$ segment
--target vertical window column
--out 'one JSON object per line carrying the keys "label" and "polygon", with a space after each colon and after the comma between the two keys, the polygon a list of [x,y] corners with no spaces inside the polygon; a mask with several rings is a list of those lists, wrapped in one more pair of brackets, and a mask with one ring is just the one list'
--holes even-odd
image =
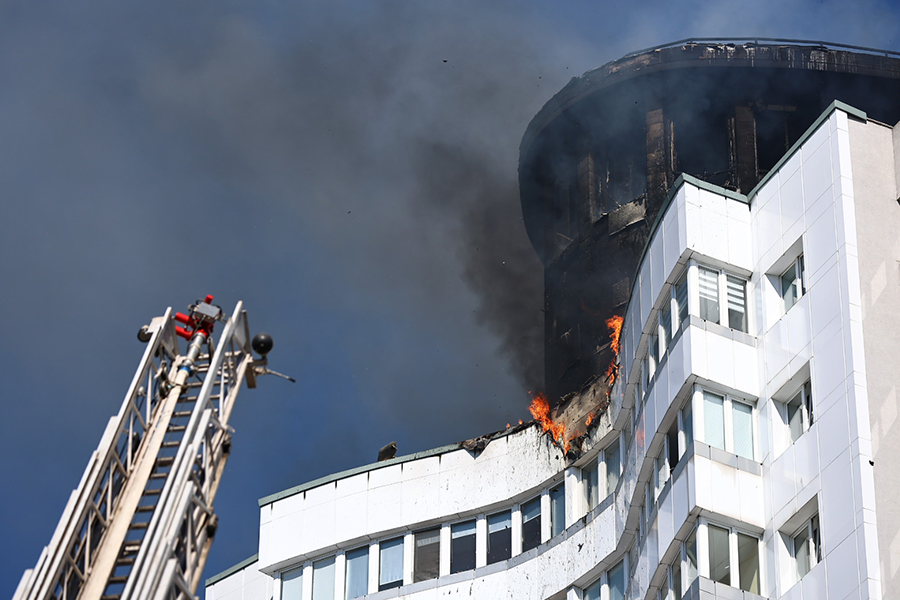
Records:
{"label": "vertical window column", "polygon": [[345,599],[347,600],[368,594],[368,568],[369,564],[368,547],[364,547],[347,552],[345,556]]}
{"label": "vertical window column", "polygon": [[541,541],[541,497],[539,496],[521,505],[522,525],[522,552],[525,552],[540,545]]}
{"label": "vertical window column", "polygon": [[450,555],[450,573],[456,573],[475,568],[476,546],[476,521],[472,520],[461,523],[451,525]]}
{"label": "vertical window column", "polygon": [[566,502],[565,483],[561,484],[551,489],[549,493],[550,499],[550,534],[552,538],[558,535],[567,529],[566,520]]}
{"label": "vertical window column", "polygon": [[487,521],[488,534],[487,537],[487,564],[492,564],[500,561],[510,559],[512,550],[512,515],[511,511],[503,511],[503,512],[488,516]]}
{"label": "vertical window column", "polygon": [[435,579],[439,577],[440,555],[440,527],[414,533],[413,582],[419,582],[431,579]]}

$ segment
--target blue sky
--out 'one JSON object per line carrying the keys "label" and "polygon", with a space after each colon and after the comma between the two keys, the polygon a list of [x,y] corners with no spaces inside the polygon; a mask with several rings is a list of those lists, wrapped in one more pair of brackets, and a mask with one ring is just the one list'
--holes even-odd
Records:
{"label": "blue sky", "polygon": [[179,310],[209,292],[229,313],[237,299],[245,300],[252,329],[274,335],[271,366],[298,379],[295,385],[271,377],[243,393],[233,416],[234,448],[216,503],[221,522],[206,574],[214,574],[256,552],[259,497],[375,459],[378,448],[395,439],[402,455],[480,435],[527,416],[528,391],[538,378],[542,272],[525,236],[516,199],[517,146],[532,115],[571,78],[633,50],[688,37],[743,35],[812,39],[900,50],[899,10],[887,2],[490,2],[306,2],[126,3],[98,0],[66,5],[35,0],[0,3],[0,258],[2,331],[0,449],[1,511],[0,596],[11,597],[23,570],[34,565],[106,424],[117,409],[142,352],[135,331],[170,305]]}

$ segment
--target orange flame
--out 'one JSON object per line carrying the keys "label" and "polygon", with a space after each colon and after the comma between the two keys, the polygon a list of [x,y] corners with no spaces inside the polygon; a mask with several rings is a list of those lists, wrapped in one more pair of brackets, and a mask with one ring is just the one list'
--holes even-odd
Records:
{"label": "orange flame", "polygon": [[587,418],[585,422],[586,427],[591,425],[593,421],[595,416],[594,413],[590,413]]}
{"label": "orange flame", "polygon": [[550,415],[550,406],[545,393],[539,393],[533,396],[529,411],[536,421],[540,423],[543,432],[549,432],[557,444],[563,444],[565,453],[569,451],[570,447],[568,440],[565,440],[565,428],[564,424],[554,421]]}
{"label": "orange flame", "polygon": [[606,320],[606,324],[610,331],[611,348],[614,354],[614,357],[607,370],[605,376],[609,383],[610,391],[616,379],[618,372],[619,365],[617,360],[620,348],[620,337],[623,324],[623,317],[619,316],[614,316]]}

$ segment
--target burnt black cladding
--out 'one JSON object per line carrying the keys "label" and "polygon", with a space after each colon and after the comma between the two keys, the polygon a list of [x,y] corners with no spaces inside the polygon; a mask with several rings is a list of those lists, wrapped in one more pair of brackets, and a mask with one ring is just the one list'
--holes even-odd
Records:
{"label": "burnt black cladding", "polygon": [[547,103],[529,125],[520,148],[519,177],[522,207],[528,234],[545,267],[545,384],[551,399],[573,391],[605,371],[611,359],[605,318],[624,312],[638,260],[658,210],[678,175],[683,172],[726,188],[748,193],[835,99],[864,110],[870,118],[890,124],[900,121],[900,59],[890,53],[815,43],[682,42],[629,55],[574,79]]}

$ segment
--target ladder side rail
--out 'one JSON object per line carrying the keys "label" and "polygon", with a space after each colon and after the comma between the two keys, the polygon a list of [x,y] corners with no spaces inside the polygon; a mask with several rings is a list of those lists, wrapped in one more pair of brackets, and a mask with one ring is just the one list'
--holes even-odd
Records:
{"label": "ladder side rail", "polygon": [[[177,471],[169,475],[173,484],[167,499],[158,506],[153,518],[155,524],[152,533],[149,529],[132,573],[137,576],[130,578],[122,594],[122,599],[149,600],[157,587],[169,585],[161,580],[167,558],[172,557],[182,535],[182,528],[195,487],[191,477],[194,464],[194,460],[185,460],[178,464]],[[197,456],[201,451],[203,440],[203,433],[211,424],[213,413],[207,406],[199,420],[198,432],[185,447],[192,456]]]}
{"label": "ladder side rail", "polygon": [[[111,418],[97,449],[93,454],[77,488],[73,493],[51,541],[46,550],[47,557],[33,575],[29,588],[23,597],[35,600],[42,600],[51,596],[66,568],[67,559],[78,542],[89,543],[79,534],[89,535],[88,521],[94,517],[94,499],[100,491],[106,491],[106,509],[110,515],[121,488],[114,490],[116,483],[123,481],[116,476],[119,464],[124,463],[129,468],[133,465],[126,456],[123,462],[119,456],[119,440],[130,424],[129,418],[134,412],[141,413],[136,400],[143,381],[153,367],[157,350],[161,348],[168,354],[172,347],[170,339],[175,335],[171,325],[171,307],[164,316],[153,319],[149,327],[152,334],[117,415]],[[146,391],[148,395],[147,407],[159,399]],[[85,557],[85,572],[89,566],[91,555]],[[102,541],[89,551],[94,554]],[[102,507],[105,500],[101,497],[99,501]],[[108,486],[108,490],[99,489]],[[126,454],[131,449],[126,447]]]}
{"label": "ladder side rail", "polygon": [[[152,516],[131,572],[138,577],[130,577],[122,593],[122,599],[142,597],[132,595],[142,587],[141,581],[153,573],[153,569],[148,567],[148,560],[157,555],[158,539],[158,532],[164,525],[173,496],[178,494],[184,484],[182,470],[185,464],[192,466],[192,458],[186,459],[191,443],[186,444],[183,440],[194,440],[199,436],[201,440],[206,426],[199,428],[202,413],[208,409],[217,412],[211,402],[210,397],[217,383],[221,382],[222,370],[226,363],[226,358],[230,359],[228,363],[233,362],[233,357],[227,357],[229,345],[237,326],[242,321],[242,302],[238,302],[232,319],[227,322],[213,355],[207,367],[205,376],[181,444],[174,459],[170,476],[166,480],[155,511]],[[240,381],[234,381],[235,390],[239,388]],[[245,362],[251,358],[248,353],[244,358]],[[171,477],[172,472],[178,473],[178,477]]]}

